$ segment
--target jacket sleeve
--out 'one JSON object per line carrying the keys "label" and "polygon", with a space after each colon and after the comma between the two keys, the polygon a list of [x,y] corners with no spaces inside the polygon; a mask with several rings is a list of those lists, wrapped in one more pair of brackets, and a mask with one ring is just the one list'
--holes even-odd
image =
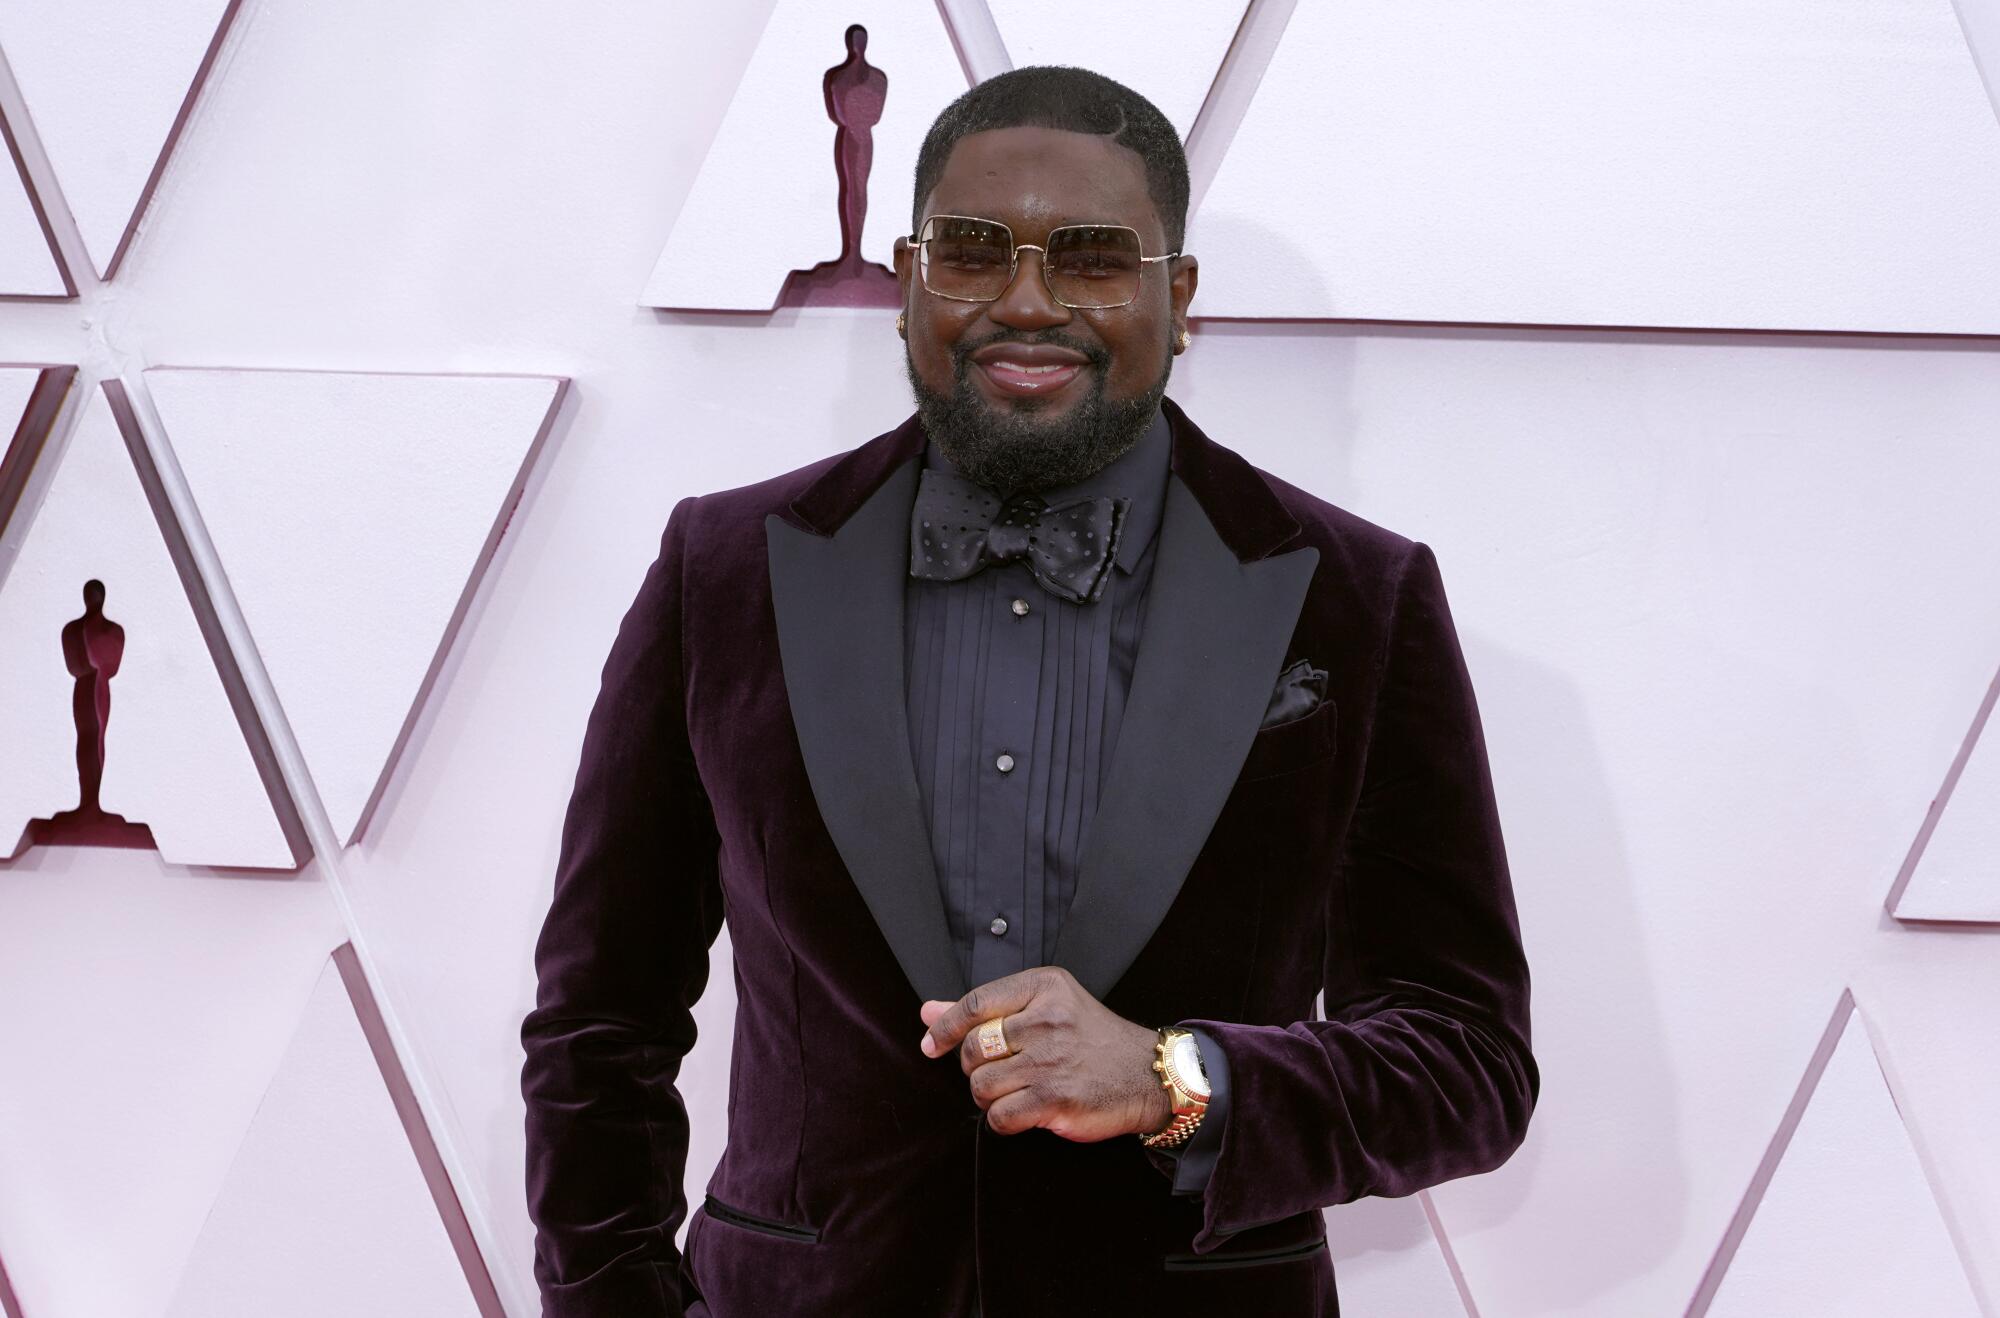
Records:
{"label": "jacket sleeve", "polygon": [[546,1318],[681,1318],[676,1231],[688,1213],[682,1182],[690,1130],[675,1081],[697,1034],[691,1010],[709,978],[709,952],[722,922],[715,824],[692,759],[685,718],[682,654],[682,570],[691,500],[682,500],[669,517],[659,550],[621,624],[602,671],[563,825],[552,899],[535,948],[536,1004],[523,1020],[527,1208],[536,1230],[534,1268]]}
{"label": "jacket sleeve", "polygon": [[1237,1231],[1365,1196],[1399,1196],[1499,1166],[1523,1141],[1540,1085],[1530,1048],[1529,981],[1477,708],[1433,552],[1416,542],[1405,560],[1381,656],[1361,784],[1339,868],[1327,888],[1324,1019],[1277,1026],[1197,1020],[1227,1055],[1232,1089],[1231,1111],[1192,1247],[1206,1252]]}

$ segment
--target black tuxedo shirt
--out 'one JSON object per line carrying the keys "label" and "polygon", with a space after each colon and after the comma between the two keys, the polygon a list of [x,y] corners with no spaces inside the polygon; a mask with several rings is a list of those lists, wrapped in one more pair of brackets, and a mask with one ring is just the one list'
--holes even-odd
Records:
{"label": "black tuxedo shirt", "polygon": [[[1132,449],[1077,484],[1042,493],[1050,504],[1097,494],[1129,499],[1114,568],[1099,600],[1076,604],[1042,589],[1022,561],[993,565],[956,582],[909,578],[905,586],[906,695],[911,748],[949,927],[969,984],[979,985],[1029,967],[1050,964],[1061,923],[1074,893],[1086,835],[1118,734],[1138,648],[1168,479],[1171,437],[1165,416],[1160,414]],[[1200,1195],[1215,1164],[1228,1105],[1227,1058],[1206,1032],[1194,1030],[1213,1095],[1201,1125],[1173,1156],[1175,1193]],[[924,466],[964,478],[935,444],[926,447]]]}

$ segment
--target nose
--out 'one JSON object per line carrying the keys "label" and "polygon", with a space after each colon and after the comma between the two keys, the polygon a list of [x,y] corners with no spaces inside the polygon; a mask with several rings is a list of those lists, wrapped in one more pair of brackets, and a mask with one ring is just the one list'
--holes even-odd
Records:
{"label": "nose", "polygon": [[[1039,329],[1067,323],[1071,319],[1070,310],[1053,299],[1044,276],[1044,253],[1040,247],[1021,243],[1016,249],[1017,256],[1014,277],[998,299],[989,305],[988,316],[997,323],[1019,329]],[[1032,252],[1035,259],[1031,265],[1027,255]]]}

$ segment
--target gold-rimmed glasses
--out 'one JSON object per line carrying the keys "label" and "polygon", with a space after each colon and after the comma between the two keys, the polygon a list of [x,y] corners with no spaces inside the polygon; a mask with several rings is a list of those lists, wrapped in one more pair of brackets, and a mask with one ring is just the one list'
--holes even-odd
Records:
{"label": "gold-rimmed glasses", "polygon": [[1052,299],[1071,309],[1108,309],[1126,305],[1138,296],[1146,266],[1178,257],[1181,252],[1144,256],[1140,233],[1129,226],[1110,224],[1070,224],[1051,229],[1044,244],[1015,243],[1010,228],[999,221],[960,215],[932,215],[909,240],[917,248],[920,279],[925,291],[954,301],[989,302],[1001,296],[1014,279],[1020,251],[1035,250],[1042,254],[1042,276]]}

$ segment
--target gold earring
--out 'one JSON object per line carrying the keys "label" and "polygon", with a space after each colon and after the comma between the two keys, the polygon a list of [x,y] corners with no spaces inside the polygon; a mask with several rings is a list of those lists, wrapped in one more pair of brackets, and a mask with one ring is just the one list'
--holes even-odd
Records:
{"label": "gold earring", "polygon": [[1178,332],[1177,346],[1179,351],[1184,352],[1188,350],[1191,345],[1191,338],[1189,332],[1184,328]]}
{"label": "gold earring", "polygon": [[899,312],[896,322],[896,327],[899,334],[906,332],[906,313]]}

